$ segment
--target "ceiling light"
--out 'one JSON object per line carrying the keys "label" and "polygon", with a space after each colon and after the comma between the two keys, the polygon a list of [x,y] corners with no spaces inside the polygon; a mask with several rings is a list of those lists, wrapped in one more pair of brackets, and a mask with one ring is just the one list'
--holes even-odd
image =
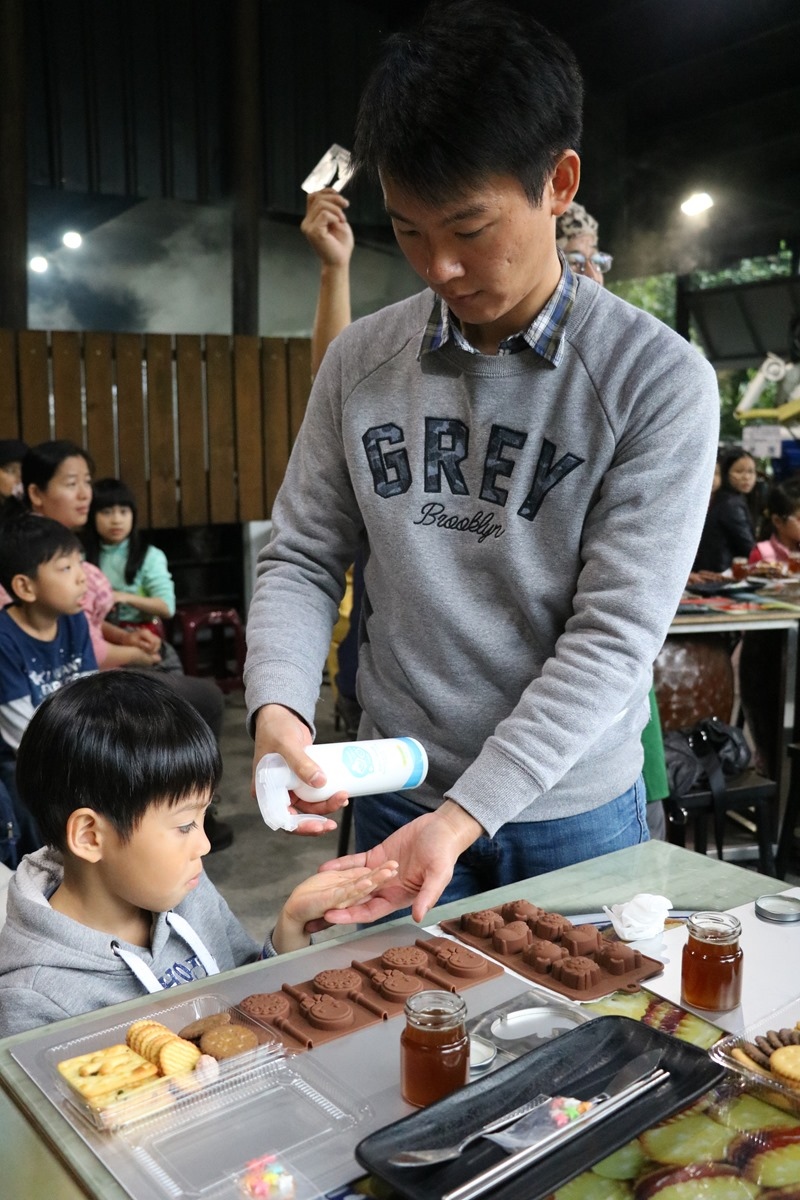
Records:
{"label": "ceiling light", "polygon": [[685,215],[692,216],[698,215],[713,206],[714,202],[710,195],[704,191],[699,193],[694,193],[685,200],[680,206],[681,210]]}
{"label": "ceiling light", "polygon": [[76,231],[68,231],[63,234],[62,241],[65,246],[72,249],[76,249],[80,247],[82,243],[82,236]]}
{"label": "ceiling light", "polygon": [[37,273],[43,273],[47,271],[48,267],[48,262],[46,258],[40,255],[36,255],[31,258],[29,262],[30,269]]}

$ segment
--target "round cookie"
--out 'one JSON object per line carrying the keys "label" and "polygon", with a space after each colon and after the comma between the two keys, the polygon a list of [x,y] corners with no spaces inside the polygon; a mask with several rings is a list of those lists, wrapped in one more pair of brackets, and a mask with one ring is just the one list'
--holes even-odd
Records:
{"label": "round cookie", "polygon": [[770,1057],[770,1069],[776,1076],[793,1088],[800,1089],[800,1046],[794,1045],[787,1045],[774,1050]]}
{"label": "round cookie", "polygon": [[189,1041],[198,1041],[206,1031],[220,1025],[229,1024],[231,1020],[230,1012],[218,1012],[198,1019],[188,1024],[179,1031],[178,1036]]}
{"label": "round cookie", "polygon": [[218,1060],[225,1059],[253,1049],[258,1045],[258,1038],[252,1030],[240,1025],[227,1024],[214,1027],[203,1034],[200,1041],[200,1049],[203,1055],[209,1055]]}

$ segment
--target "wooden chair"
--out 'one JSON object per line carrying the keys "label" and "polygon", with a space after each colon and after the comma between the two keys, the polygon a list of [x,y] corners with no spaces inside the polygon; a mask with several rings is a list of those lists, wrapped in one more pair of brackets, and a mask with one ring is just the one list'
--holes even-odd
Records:
{"label": "wooden chair", "polygon": [[[654,665],[654,686],[664,732],[691,726],[703,718],[715,716],[728,723],[732,715],[734,700],[734,678],[728,642],[724,635],[669,636]],[[739,822],[756,833],[759,870],[766,875],[775,875],[776,867],[773,851],[772,834],[777,797],[777,783],[750,768],[740,774],[725,780],[725,816],[737,815]],[[682,795],[672,794],[665,802],[668,838],[674,844],[685,846],[687,827],[693,825],[693,847],[699,853],[707,853],[707,825],[709,817],[716,818],[714,797],[709,785],[703,784]],[[719,857],[723,858],[723,823],[715,819],[715,832]]]}

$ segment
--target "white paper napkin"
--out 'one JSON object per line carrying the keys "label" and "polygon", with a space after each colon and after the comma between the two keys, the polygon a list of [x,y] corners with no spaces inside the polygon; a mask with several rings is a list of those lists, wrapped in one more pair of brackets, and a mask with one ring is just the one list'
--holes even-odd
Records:
{"label": "white paper napkin", "polygon": [[652,938],[663,932],[669,909],[673,907],[671,901],[663,896],[641,893],[634,896],[629,902],[603,907],[603,911],[608,915],[619,938],[627,942]]}

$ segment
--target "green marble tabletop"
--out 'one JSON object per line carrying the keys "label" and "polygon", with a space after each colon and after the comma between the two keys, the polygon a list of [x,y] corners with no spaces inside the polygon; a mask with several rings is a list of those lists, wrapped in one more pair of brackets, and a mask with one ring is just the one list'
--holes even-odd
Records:
{"label": "green marble tabletop", "polygon": [[[757,873],[657,841],[630,848],[434,910],[425,921],[426,926],[477,907],[486,907],[523,896],[550,910],[568,914],[600,912],[603,906],[628,900],[639,891],[667,896],[676,910],[734,908],[764,893],[784,890],[786,885]],[[2,1194],[9,1197],[46,1197],[50,1200],[79,1200],[86,1195],[94,1200],[124,1200],[126,1194],[54,1107],[45,1098],[11,1057],[11,1048],[38,1035],[36,1030],[0,1042],[0,1159],[3,1171]],[[118,1007],[119,1013],[147,1010],[147,996]],[[62,1022],[65,1036],[86,1018]],[[183,987],[197,989],[207,986],[207,980]],[[295,954],[314,954],[319,948],[313,947]],[[347,939],[357,939],[363,935],[350,933]],[[280,970],[280,960],[274,960],[273,969]]]}

